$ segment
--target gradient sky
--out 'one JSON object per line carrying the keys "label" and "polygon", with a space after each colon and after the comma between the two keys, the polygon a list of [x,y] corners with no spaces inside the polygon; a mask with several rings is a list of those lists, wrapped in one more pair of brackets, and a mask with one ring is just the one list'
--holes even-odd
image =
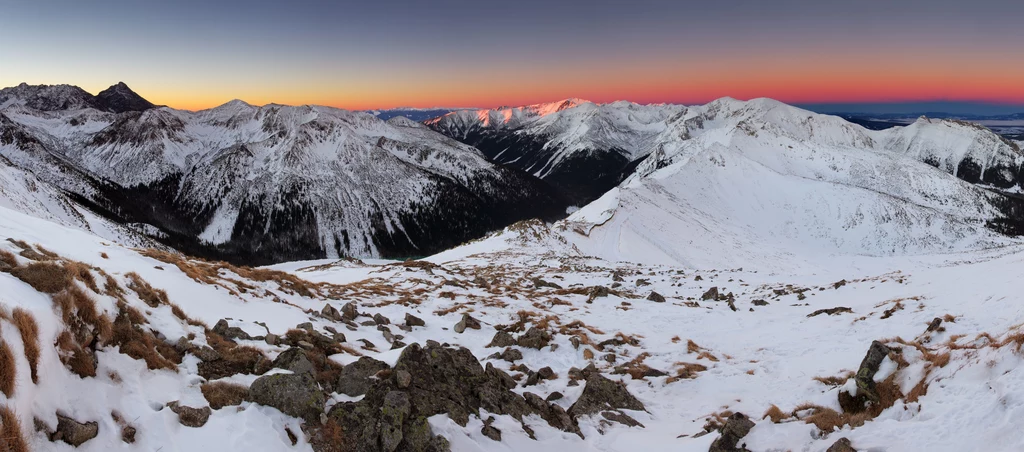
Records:
{"label": "gradient sky", "polygon": [[94,93],[122,80],[152,102],[187,109],[209,108],[238,97],[251,103],[321,104],[353,109],[399,107],[520,105],[577,96],[599,102],[626,99],[638,102],[702,103],[718,97],[771,97],[791,103],[840,103],[953,100],[1024,104],[1024,0],[874,0],[558,1],[554,0],[418,1],[246,1],[0,0],[0,85],[70,83]]}

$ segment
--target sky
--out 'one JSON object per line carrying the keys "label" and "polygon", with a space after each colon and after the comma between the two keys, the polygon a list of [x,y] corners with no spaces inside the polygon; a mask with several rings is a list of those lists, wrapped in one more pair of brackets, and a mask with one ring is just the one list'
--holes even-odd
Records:
{"label": "sky", "polygon": [[739,98],[769,97],[795,104],[849,104],[924,101],[964,101],[1024,105],[1024,2],[1017,0],[823,0],[609,1],[605,0],[407,1],[248,1],[0,0],[0,86],[71,83],[94,93],[122,80],[153,103],[192,110],[212,107],[237,98],[253,104],[319,104],[351,109],[448,106],[481,107],[528,104],[577,97],[599,102],[621,100],[699,104],[724,96]]}

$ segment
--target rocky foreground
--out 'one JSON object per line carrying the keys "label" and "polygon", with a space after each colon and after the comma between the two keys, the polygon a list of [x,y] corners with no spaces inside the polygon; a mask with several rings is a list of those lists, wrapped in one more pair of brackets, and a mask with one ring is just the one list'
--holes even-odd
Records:
{"label": "rocky foreground", "polygon": [[1018,276],[1024,255],[1017,246],[945,256],[859,259],[841,264],[846,274],[819,268],[800,274],[777,273],[770,268],[705,270],[608,262],[582,255],[540,223],[522,224],[491,238],[425,260],[401,262],[321,261],[255,269],[193,259],[152,249],[130,249],[26,216],[6,212],[0,221],[0,320],[0,379],[3,450],[306,450],[321,451],[566,450],[974,450],[979,444],[1021,446],[1013,426],[1024,405],[1015,402],[1024,386]]}

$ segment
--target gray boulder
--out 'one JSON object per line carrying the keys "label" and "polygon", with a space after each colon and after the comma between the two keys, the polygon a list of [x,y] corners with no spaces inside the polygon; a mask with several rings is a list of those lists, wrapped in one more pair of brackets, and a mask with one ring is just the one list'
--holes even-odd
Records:
{"label": "gray boulder", "polygon": [[303,419],[310,423],[318,423],[323,412],[326,399],[312,375],[303,373],[304,374],[276,374],[263,376],[255,380],[250,387],[250,399],[255,403],[275,408],[288,415]]}

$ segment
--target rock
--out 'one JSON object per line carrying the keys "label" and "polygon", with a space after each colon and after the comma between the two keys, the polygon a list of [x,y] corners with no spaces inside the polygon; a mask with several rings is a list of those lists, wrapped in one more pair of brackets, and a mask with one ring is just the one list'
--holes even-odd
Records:
{"label": "rock", "polygon": [[456,333],[463,333],[467,328],[479,330],[481,328],[479,320],[476,319],[467,314],[464,313],[460,321],[455,325],[454,329]]}
{"label": "rock", "polygon": [[135,427],[128,425],[122,426],[122,441],[129,444],[133,444],[135,442],[135,438],[137,431]]}
{"label": "rock", "polygon": [[278,345],[279,341],[279,337],[275,334],[269,333],[264,337],[265,342],[269,345]]}
{"label": "rock", "polygon": [[314,333],[314,328],[311,322],[303,322],[305,323],[298,324],[296,327],[297,329],[304,330],[310,333]]}
{"label": "rock", "polygon": [[540,377],[537,372],[529,371],[528,376],[526,381],[523,385],[524,387],[533,386],[539,383]]}
{"label": "rock", "polygon": [[321,315],[329,319],[342,322],[343,318],[340,312],[334,307],[327,303],[321,311]]}
{"label": "rock", "polygon": [[942,318],[937,317],[932,320],[927,328],[926,332],[933,332],[937,330],[941,327],[942,319]]}
{"label": "rock", "polygon": [[728,419],[722,428],[720,437],[714,441],[710,447],[709,452],[733,452],[746,451],[747,449],[739,444],[740,440],[748,434],[755,424],[745,415],[741,413],[733,413]]}
{"label": "rock", "polygon": [[206,424],[212,412],[209,406],[198,408],[181,405],[177,400],[166,405],[178,415],[180,424],[187,427],[196,428],[200,428]]}
{"label": "rock", "polygon": [[485,425],[481,430],[481,432],[484,436],[496,441],[501,442],[501,431],[494,427],[489,425]]}
{"label": "rock", "polygon": [[532,281],[537,289],[543,288],[562,289],[562,287],[557,284],[546,281],[538,277],[536,277],[532,279]]}
{"label": "rock", "polygon": [[229,327],[228,323],[226,319],[220,319],[215,325],[212,330],[215,333],[228,339],[250,340],[252,339],[245,331],[238,327]]}
{"label": "rock", "polygon": [[647,300],[655,302],[662,303],[666,302],[666,301],[665,297],[658,293],[654,291],[653,290],[647,298]]}
{"label": "rock", "polygon": [[331,339],[336,342],[339,343],[347,342],[347,339],[344,333],[337,332],[333,332],[332,335]]}
{"label": "rock", "polygon": [[712,287],[702,294],[701,301],[718,300],[720,296],[718,287]]}
{"label": "rock", "polygon": [[341,310],[342,318],[344,320],[352,321],[356,319],[359,315],[356,304],[352,302],[344,304]]}
{"label": "rock", "polygon": [[93,421],[84,423],[79,422],[69,417],[57,413],[58,424],[55,432],[50,435],[50,441],[63,441],[75,447],[78,447],[97,436],[99,431],[98,423]]}
{"label": "rock", "polygon": [[555,374],[551,367],[543,367],[537,371],[538,378],[545,380],[549,380],[555,378]]}
{"label": "rock", "polygon": [[567,384],[568,387],[574,387],[579,385],[579,382],[576,380],[570,380]]}
{"label": "rock", "polygon": [[848,282],[844,279],[833,284],[833,288],[835,289],[839,289],[841,287],[845,286],[847,283]]}
{"label": "rock", "polygon": [[551,402],[564,398],[564,395],[561,393],[556,391],[549,394],[549,396],[544,401]]}
{"label": "rock", "polygon": [[399,349],[407,346],[407,344],[400,340],[397,340],[392,343],[391,350]]}
{"label": "rock", "polygon": [[412,378],[411,374],[407,371],[403,370],[398,370],[400,371],[396,372],[395,378],[397,386],[402,389],[408,388],[411,383]]}
{"label": "rock", "polygon": [[696,275],[694,279],[694,281],[701,281],[703,280],[702,276],[698,275]]}
{"label": "rock", "polygon": [[617,356],[613,353],[608,353],[602,357],[606,362],[614,364],[617,360]]}
{"label": "rock", "polygon": [[612,294],[611,290],[609,288],[602,286],[592,286],[588,292],[588,298],[587,302],[592,303],[594,299],[606,297]]}
{"label": "rock", "polygon": [[523,359],[523,355],[519,350],[511,348],[506,348],[501,354],[501,359],[510,362],[514,362]]}
{"label": "rock", "polygon": [[836,315],[844,313],[853,313],[852,309],[847,307],[833,307],[835,308],[822,309],[815,311],[812,313],[807,315],[808,318],[823,314],[832,315]]}
{"label": "rock", "polygon": [[519,336],[517,340],[517,344],[522,347],[529,348],[533,348],[539,350],[548,344],[552,339],[551,334],[544,330],[532,326],[527,332]]}
{"label": "rock", "polygon": [[757,299],[750,302],[755,306],[766,306],[770,304],[766,301],[762,299]]}
{"label": "rock", "polygon": [[579,349],[580,344],[581,346],[581,341],[578,336],[571,336],[569,340],[570,340],[571,345],[573,345],[574,349]]}
{"label": "rock", "polygon": [[631,394],[622,383],[610,380],[604,377],[598,372],[588,372],[586,376],[586,385],[581,395],[573,405],[569,408],[568,413],[573,419],[577,419],[581,416],[592,415],[606,410],[627,409],[640,411],[645,410],[644,405]]}
{"label": "rock", "polygon": [[516,345],[516,341],[511,334],[507,332],[498,330],[495,334],[491,341],[486,347],[508,347],[514,345]]}
{"label": "rock", "polygon": [[[432,433],[426,419],[437,414],[447,413],[450,419],[463,426],[467,424],[471,415],[477,415],[484,409],[496,415],[508,415],[520,421],[530,414],[544,415],[521,396],[510,390],[517,384],[509,375],[490,365],[484,369],[468,349],[433,345],[421,348],[418,344],[412,344],[404,349],[393,370],[392,377],[374,382],[359,402],[341,402],[332,407],[327,423],[341,426],[348,446],[353,450],[407,450],[438,451],[447,450],[447,443]],[[412,379],[405,388],[398,388],[398,377],[404,371]]]}
{"label": "rock", "polygon": [[365,394],[371,385],[370,377],[375,375],[382,370],[389,369],[389,366],[384,362],[368,357],[361,357],[356,361],[351,363],[343,367],[337,384],[335,388],[337,392],[353,397]]}
{"label": "rock", "polygon": [[272,367],[289,370],[296,374],[305,373],[313,375],[316,370],[302,349],[293,347],[280,354],[272,363]]}
{"label": "rock", "polygon": [[851,441],[847,438],[840,438],[827,449],[826,452],[857,452],[857,450],[852,447]]}
{"label": "rock", "polygon": [[390,324],[390,319],[384,316],[379,313],[376,313],[373,317],[374,323],[377,325],[386,325]]}
{"label": "rock", "polygon": [[183,336],[176,342],[174,347],[176,352],[182,355],[188,352],[194,347],[192,343],[188,340],[188,338]]}
{"label": "rock", "polygon": [[410,327],[418,326],[422,327],[425,326],[425,321],[420,318],[410,314],[406,312],[405,317],[405,324]]}
{"label": "rock", "polygon": [[651,285],[648,279],[642,279],[642,278],[636,280],[635,285],[638,287],[647,286]]}
{"label": "rock", "polygon": [[393,452],[399,449],[400,444],[404,438],[403,429],[406,418],[409,416],[411,409],[411,404],[407,393],[400,391],[390,391],[385,395],[380,420],[382,424],[380,438],[382,451]]}
{"label": "rock", "polygon": [[255,403],[275,408],[285,414],[303,419],[310,423],[319,423],[326,400],[312,375],[303,373],[304,374],[276,374],[263,376],[255,380],[250,387],[250,400]]}
{"label": "rock", "polygon": [[638,427],[645,428],[645,426],[631,417],[619,411],[603,411],[601,413],[602,417],[610,421],[616,422],[630,427]]}
{"label": "rock", "polygon": [[315,349],[315,346],[311,343],[307,341],[299,340],[296,344],[303,349],[307,350],[311,350]]}
{"label": "rock", "polygon": [[619,270],[614,270],[612,273],[612,281],[616,282],[620,282],[624,281],[623,275],[621,271]]}
{"label": "rock", "polygon": [[540,416],[551,425],[551,426],[567,432],[575,433],[582,438],[583,436],[579,430],[578,423],[560,406],[546,401],[537,395],[529,392],[525,392],[524,397],[529,405],[539,412]]}
{"label": "rock", "polygon": [[840,391],[838,395],[840,405],[845,412],[854,414],[864,411],[868,402],[877,402],[879,399],[874,378],[883,360],[888,356],[890,348],[878,341],[873,341],[860,366],[854,378],[857,386],[857,395],[852,395],[845,391]]}

